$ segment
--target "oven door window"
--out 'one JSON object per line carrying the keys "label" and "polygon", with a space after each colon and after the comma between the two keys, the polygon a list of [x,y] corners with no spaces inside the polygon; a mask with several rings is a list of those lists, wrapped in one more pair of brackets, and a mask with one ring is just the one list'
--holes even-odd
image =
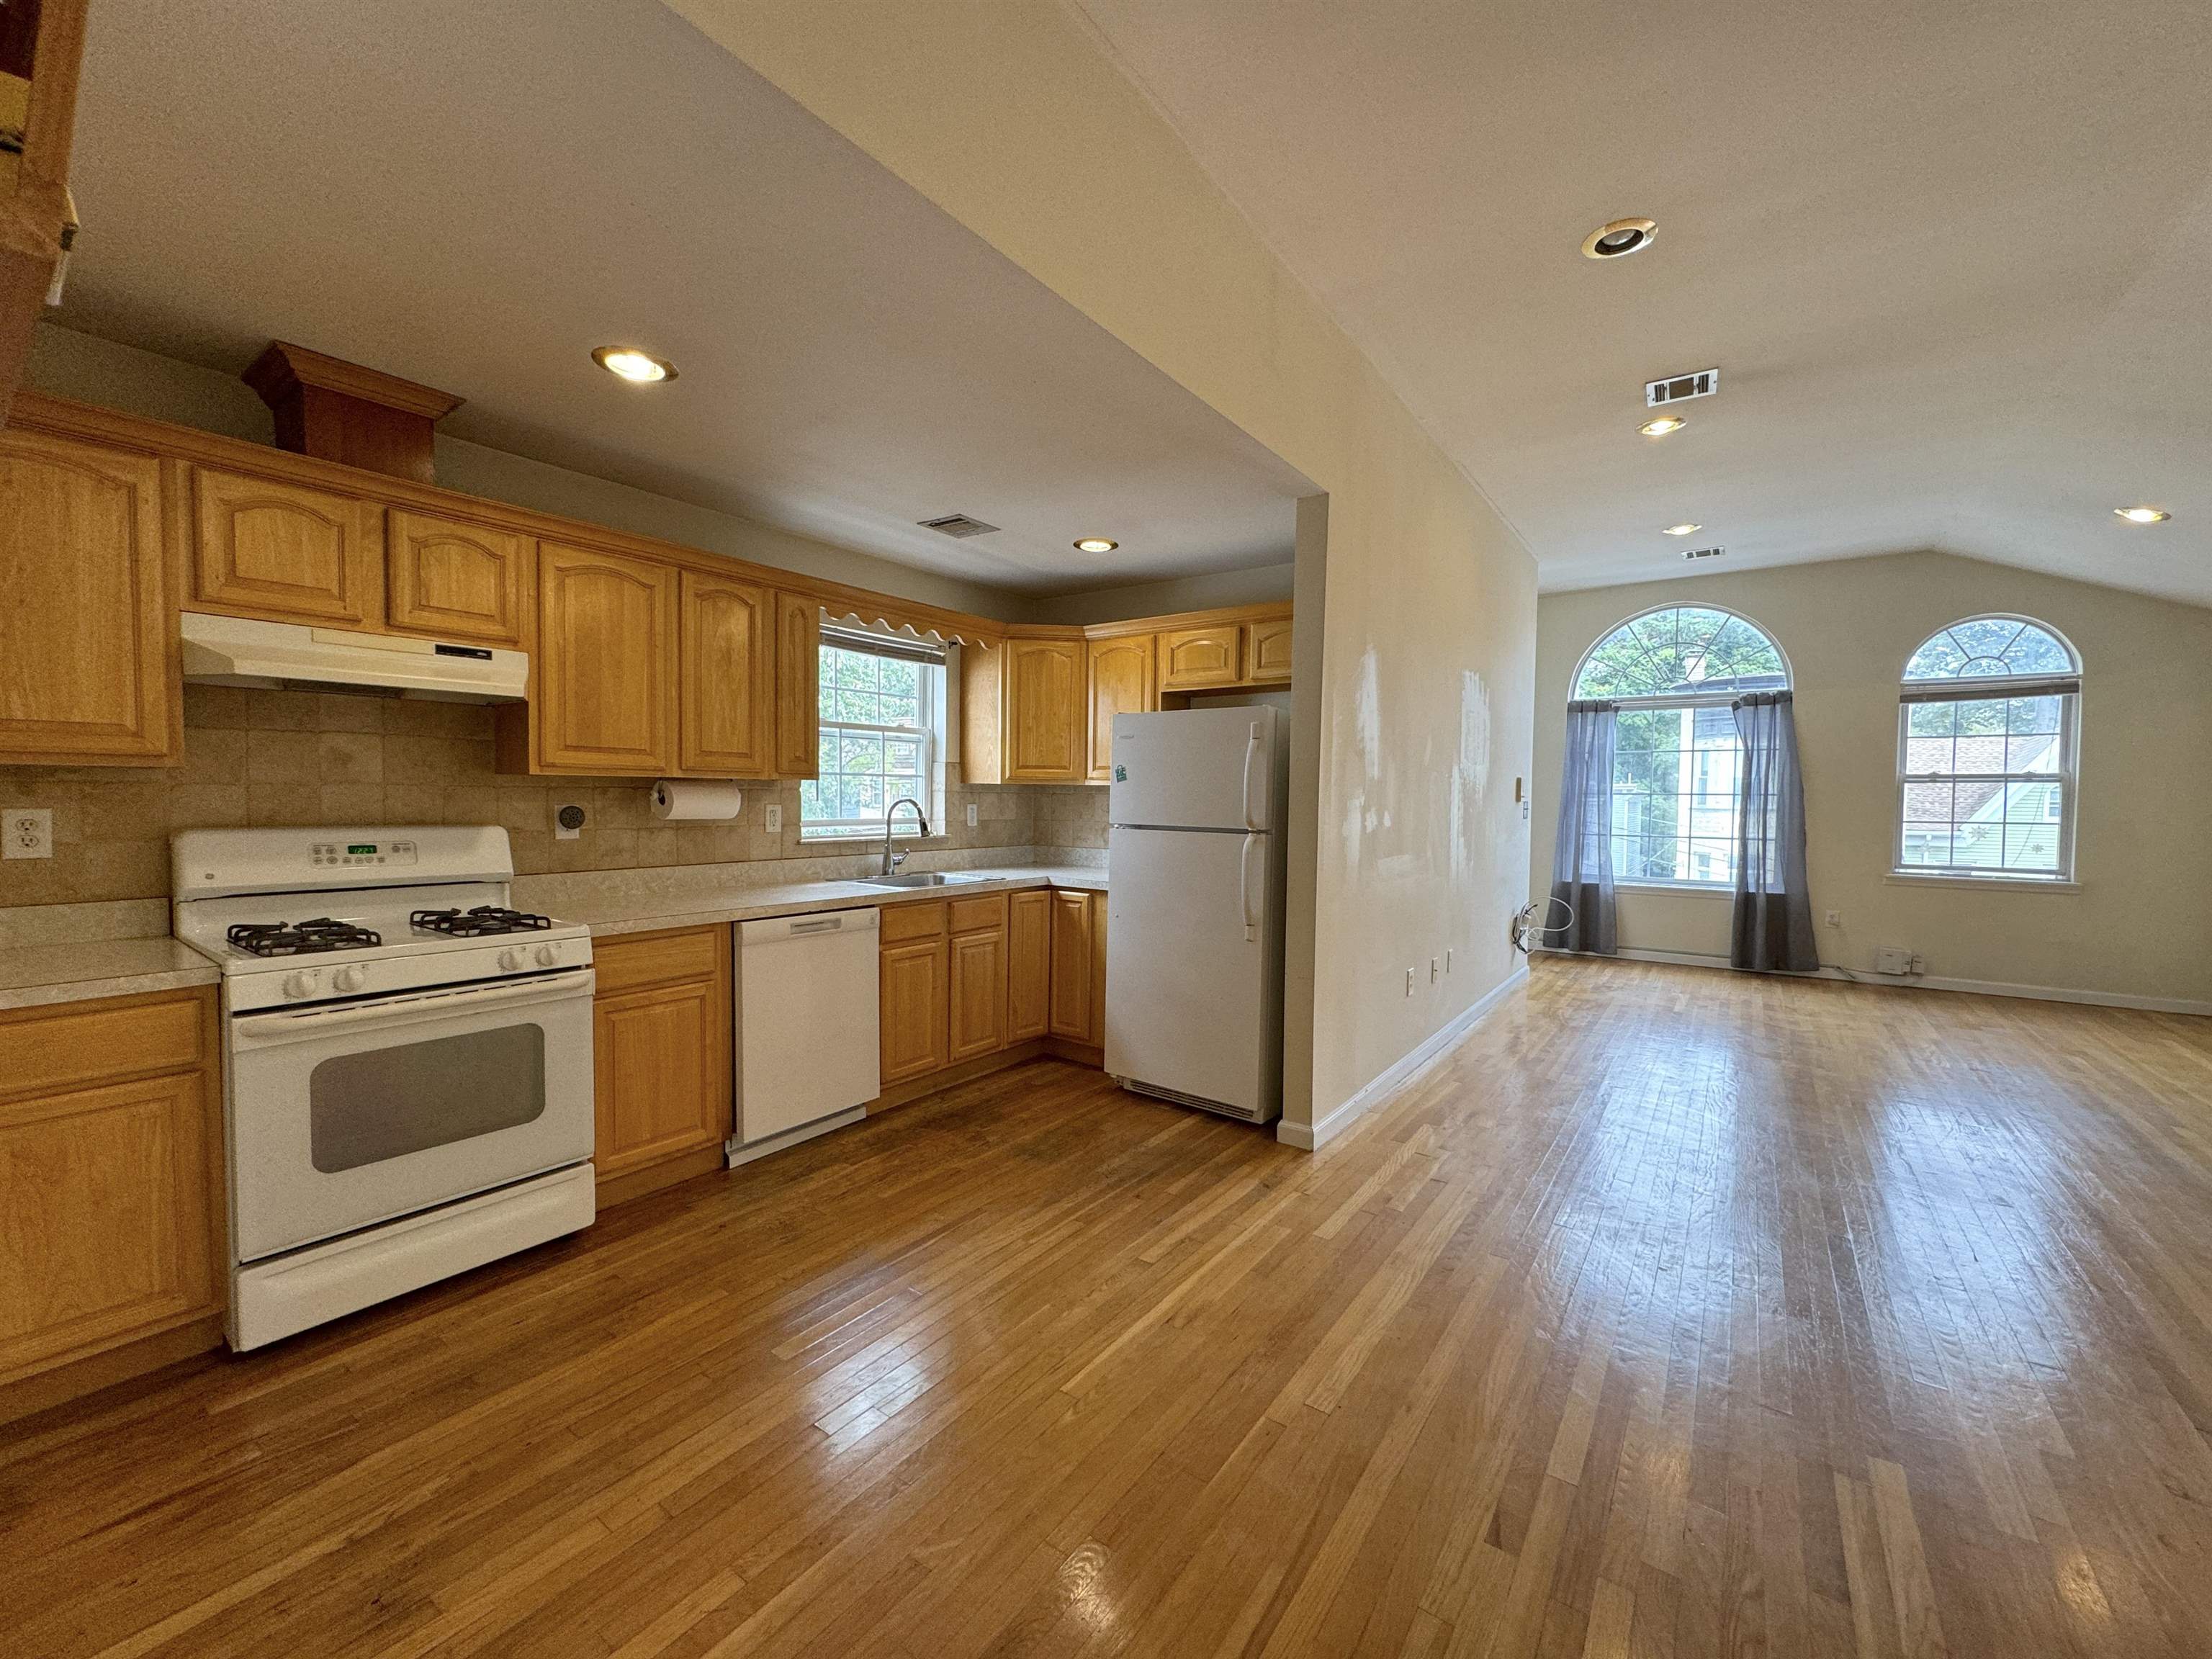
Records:
{"label": "oven door window", "polygon": [[476,1138],[532,1121],[544,1113],[546,1103],[544,1032],[536,1023],[518,1024],[333,1057],[313,1066],[308,1085],[312,1163],[318,1171],[332,1174]]}

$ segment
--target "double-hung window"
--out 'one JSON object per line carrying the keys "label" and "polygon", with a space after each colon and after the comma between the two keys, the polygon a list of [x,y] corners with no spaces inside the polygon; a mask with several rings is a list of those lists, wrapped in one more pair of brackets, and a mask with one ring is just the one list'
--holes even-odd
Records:
{"label": "double-hung window", "polygon": [[1789,668],[1773,640],[1748,619],[1714,606],[1669,606],[1629,619],[1594,644],[1577,670],[1572,697],[1610,701],[1617,706],[1610,837],[1612,874],[1620,884],[1731,888],[1735,878],[1735,823],[1741,751],[1730,703],[1747,691],[1788,689]]}
{"label": "double-hung window", "polygon": [[[881,836],[890,804],[905,796],[919,802],[934,822],[939,817],[937,793],[945,712],[945,649],[921,641],[826,625],[821,630],[819,660],[819,742],[817,776],[800,785],[800,830],[805,839]],[[894,831],[902,837],[916,832],[912,813],[901,811]]]}
{"label": "double-hung window", "polygon": [[1906,664],[1900,690],[1898,832],[1893,866],[1898,874],[2027,881],[2065,881],[2072,877],[2081,672],[2072,647],[2041,623],[2017,617],[1983,616],[1953,623],[1925,641]]}

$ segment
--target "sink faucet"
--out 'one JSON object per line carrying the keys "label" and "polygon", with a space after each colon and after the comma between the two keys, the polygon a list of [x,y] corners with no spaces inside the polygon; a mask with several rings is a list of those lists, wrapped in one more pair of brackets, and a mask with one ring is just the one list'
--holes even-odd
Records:
{"label": "sink faucet", "polygon": [[918,823],[921,836],[926,838],[930,833],[928,820],[921,804],[911,798],[901,798],[891,803],[886,811],[884,856],[881,875],[888,878],[909,855],[904,852],[894,853],[892,849],[892,820],[899,805],[912,806]]}

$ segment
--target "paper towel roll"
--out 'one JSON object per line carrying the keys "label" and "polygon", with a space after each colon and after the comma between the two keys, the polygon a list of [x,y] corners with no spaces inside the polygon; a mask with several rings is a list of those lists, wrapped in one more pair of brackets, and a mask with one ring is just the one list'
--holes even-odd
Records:
{"label": "paper towel roll", "polygon": [[730,820],[736,818],[743,808],[743,793],[738,783],[719,781],[659,780],[652,790],[653,810],[656,818],[672,821]]}

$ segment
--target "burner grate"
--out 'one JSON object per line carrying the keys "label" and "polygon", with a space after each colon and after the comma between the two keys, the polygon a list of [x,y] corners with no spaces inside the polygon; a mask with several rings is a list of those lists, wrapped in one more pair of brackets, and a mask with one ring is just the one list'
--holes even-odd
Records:
{"label": "burner grate", "polygon": [[410,926],[416,929],[457,938],[483,937],[546,929],[554,925],[549,916],[493,906],[482,906],[469,909],[416,910],[410,915]]}
{"label": "burner grate", "polygon": [[236,924],[227,930],[227,940],[233,947],[256,957],[268,957],[366,948],[381,945],[381,935],[373,929],[323,916],[295,923],[285,922]]}

